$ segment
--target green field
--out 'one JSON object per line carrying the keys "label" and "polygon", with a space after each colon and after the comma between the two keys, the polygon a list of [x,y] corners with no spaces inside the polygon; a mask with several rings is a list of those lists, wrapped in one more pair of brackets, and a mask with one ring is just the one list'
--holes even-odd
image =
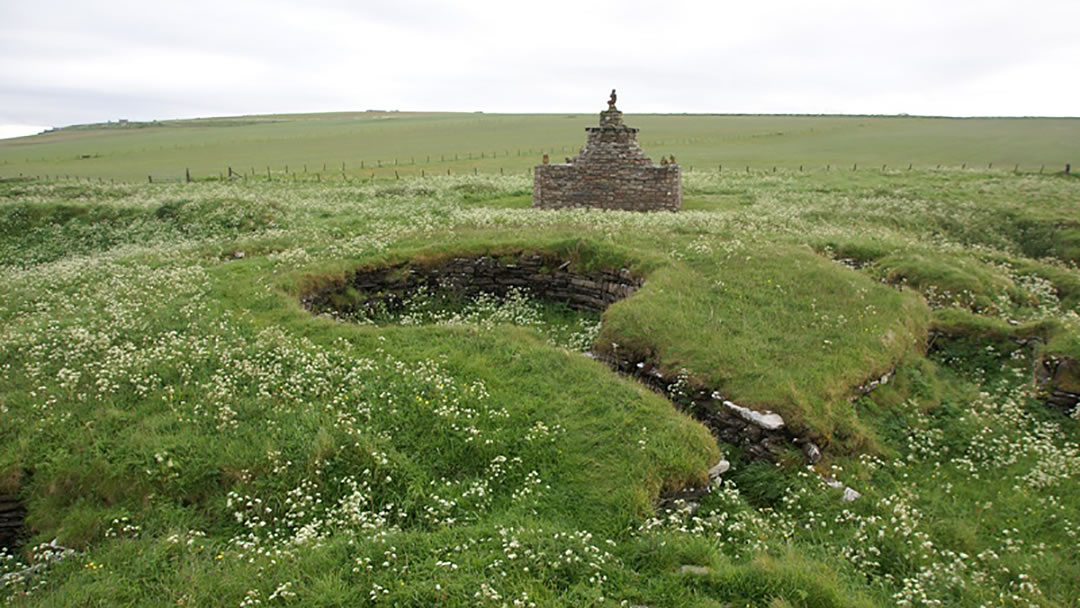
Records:
{"label": "green field", "polygon": [[[60,176],[133,181],[180,179],[188,168],[195,179],[223,175],[230,168],[243,175],[298,174],[298,178],[342,179],[342,163],[349,178],[460,174],[465,173],[522,173],[537,164],[545,151],[556,161],[575,154],[586,138],[583,129],[597,122],[596,114],[552,115],[494,115],[478,113],[361,113],[264,116],[69,127],[35,137],[0,141],[0,176]],[[627,124],[641,129],[640,142],[651,157],[674,154],[686,170],[712,171],[717,169],[771,171],[773,167],[806,170],[903,168],[961,167],[1059,171],[1080,157],[1080,118],[955,118],[828,116],[632,115],[626,117]]]}
{"label": "green field", "polygon": [[[1080,415],[1046,404],[1048,389],[1080,392],[1080,181],[1060,168],[1076,152],[1075,119],[630,116],[649,154],[673,153],[684,166],[684,210],[676,214],[532,210],[528,149],[577,148],[592,117],[361,114],[214,120],[140,128],[72,129],[0,144],[0,496],[15,497],[26,507],[26,542],[0,558],[0,604],[16,606],[757,606],[769,608],[879,606],[1080,607]],[[456,301],[420,298],[395,315],[345,319],[307,311],[300,300],[314,290],[344,284],[359,270],[479,255],[513,261],[523,251],[544,254],[577,271],[621,270],[645,283],[597,319],[526,297]],[[662,396],[586,355],[586,349],[602,354],[634,353],[693,390],[711,389],[744,406],[779,413],[793,430],[823,447],[824,459],[810,467],[794,445],[774,462],[751,459]],[[224,162],[262,167],[255,179],[210,179]],[[192,168],[195,183],[146,183],[145,175],[175,176],[175,166]],[[18,178],[32,167],[108,180]],[[1035,369],[1052,361],[1060,371],[1050,386],[1036,382]],[[858,387],[893,370],[890,382],[863,396]],[[733,466],[717,483],[706,472],[723,457]],[[382,159],[377,179],[348,170]],[[677,493],[704,486],[712,491],[687,503]],[[345,160],[348,180],[320,173]],[[862,494],[849,503],[827,477]]]}

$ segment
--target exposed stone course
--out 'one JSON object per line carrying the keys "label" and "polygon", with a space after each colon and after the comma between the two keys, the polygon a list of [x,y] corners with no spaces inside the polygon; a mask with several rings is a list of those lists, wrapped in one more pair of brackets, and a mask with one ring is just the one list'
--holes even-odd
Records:
{"label": "exposed stone course", "polygon": [[[504,296],[513,288],[526,289],[536,298],[564,303],[571,308],[599,313],[615,302],[631,295],[643,283],[626,271],[597,270],[585,273],[569,270],[569,265],[561,260],[537,254],[520,253],[509,256],[465,258],[461,257],[426,266],[403,263],[355,273],[348,286],[369,297],[355,305],[366,305],[380,300],[391,310],[408,293],[423,287],[432,290],[451,290],[467,298],[482,293]],[[335,287],[311,294],[303,299],[305,306],[316,312],[337,311],[350,313],[334,301],[334,294],[342,289]]]}
{"label": "exposed stone course", "polygon": [[11,549],[15,547],[23,530],[26,511],[24,505],[13,496],[0,496],[0,549]]}
{"label": "exposed stone course", "polygon": [[673,162],[656,165],[646,156],[637,143],[637,129],[626,126],[622,120],[622,113],[614,106],[614,90],[607,111],[600,112],[599,126],[586,128],[588,135],[587,143],[578,156],[562,164],[548,164],[547,159],[534,169],[533,207],[546,209],[582,207],[639,211],[677,211],[681,206],[682,191],[680,166]]}

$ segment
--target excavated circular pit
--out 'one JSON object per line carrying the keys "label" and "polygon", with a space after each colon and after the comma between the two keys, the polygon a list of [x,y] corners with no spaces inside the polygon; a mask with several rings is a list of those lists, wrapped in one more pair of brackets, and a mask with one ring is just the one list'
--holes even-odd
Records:
{"label": "excavated circular pit", "polygon": [[518,252],[514,254],[496,256],[456,257],[428,264],[406,262],[358,271],[344,284],[327,287],[301,298],[305,307],[317,314],[327,313],[339,316],[354,318],[376,309],[393,312],[400,309],[412,293],[450,293],[461,298],[475,298],[485,293],[502,299],[514,293],[527,292],[531,297],[545,302],[562,304],[574,310],[599,314],[613,303],[629,296],[644,282],[632,276],[628,269],[579,271],[571,269],[571,262],[549,255]]}

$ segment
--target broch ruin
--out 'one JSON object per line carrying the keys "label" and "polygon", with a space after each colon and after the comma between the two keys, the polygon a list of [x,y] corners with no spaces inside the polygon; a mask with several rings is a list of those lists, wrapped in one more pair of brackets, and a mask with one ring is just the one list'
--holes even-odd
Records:
{"label": "broch ruin", "polygon": [[587,127],[588,139],[585,147],[578,156],[562,164],[549,164],[545,154],[543,164],[536,166],[534,174],[533,208],[550,209],[581,207],[639,211],[678,211],[681,206],[682,193],[680,168],[673,157],[663,159],[660,165],[654,164],[637,143],[637,129],[626,126],[622,120],[622,113],[615,107],[616,93],[612,90],[607,109],[600,113],[599,127]]}

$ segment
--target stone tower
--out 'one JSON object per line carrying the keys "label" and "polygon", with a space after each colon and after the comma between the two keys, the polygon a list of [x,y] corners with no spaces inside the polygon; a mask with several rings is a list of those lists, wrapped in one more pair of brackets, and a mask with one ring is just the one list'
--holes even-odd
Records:
{"label": "stone tower", "polygon": [[681,206],[681,171],[675,161],[654,165],[637,144],[637,129],[626,126],[622,120],[622,113],[615,107],[616,95],[613,89],[606,110],[600,113],[599,127],[586,127],[588,135],[586,146],[576,157],[563,164],[541,164],[534,169],[533,207],[547,209],[582,207],[641,211],[678,210]]}

